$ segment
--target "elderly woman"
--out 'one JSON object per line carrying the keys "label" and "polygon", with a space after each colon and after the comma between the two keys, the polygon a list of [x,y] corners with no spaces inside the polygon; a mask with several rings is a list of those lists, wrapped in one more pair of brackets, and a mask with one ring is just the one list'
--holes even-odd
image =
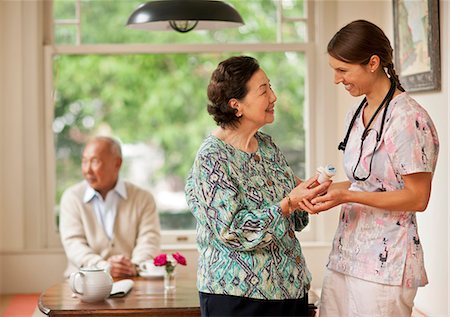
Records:
{"label": "elderly woman", "polygon": [[273,123],[276,97],[267,76],[253,57],[239,56],[222,61],[212,75],[208,88],[208,111],[213,117],[219,127],[205,139],[198,152],[186,185],[186,194],[188,205],[197,221],[197,241],[199,250],[198,285],[202,316],[307,316],[308,294],[311,277],[294,231],[301,231],[308,223],[308,214],[295,208],[302,199],[310,199],[327,190],[330,181],[308,190],[316,177],[304,182],[295,177],[285,158],[270,136],[259,131],[264,125]]}

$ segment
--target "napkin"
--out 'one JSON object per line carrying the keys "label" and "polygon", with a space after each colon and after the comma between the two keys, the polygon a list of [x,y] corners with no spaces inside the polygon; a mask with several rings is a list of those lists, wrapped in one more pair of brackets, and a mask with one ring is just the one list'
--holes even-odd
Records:
{"label": "napkin", "polygon": [[112,289],[109,297],[122,297],[126,296],[133,286],[134,285],[134,281],[130,279],[124,279],[113,283]]}

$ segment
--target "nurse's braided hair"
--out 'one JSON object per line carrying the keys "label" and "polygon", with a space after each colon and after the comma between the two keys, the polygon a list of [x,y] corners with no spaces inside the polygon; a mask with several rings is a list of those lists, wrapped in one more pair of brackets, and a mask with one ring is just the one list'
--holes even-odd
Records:
{"label": "nurse's braided hair", "polygon": [[394,80],[399,91],[405,91],[401,84],[398,76],[394,68],[393,59],[393,50],[389,40],[381,29],[374,24],[365,20],[356,20],[346,25],[335,34],[328,44],[327,50],[329,55],[337,59],[347,63],[365,65],[369,63],[371,56],[376,55],[380,58],[381,65],[386,71],[390,78]]}

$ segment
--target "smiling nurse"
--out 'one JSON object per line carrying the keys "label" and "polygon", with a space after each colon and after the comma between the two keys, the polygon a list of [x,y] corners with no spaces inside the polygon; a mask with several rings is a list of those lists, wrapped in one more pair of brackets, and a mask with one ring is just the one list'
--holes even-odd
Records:
{"label": "smiling nurse", "polygon": [[337,32],[328,44],[329,63],[333,70],[335,83],[344,85],[345,89],[354,97],[364,96],[363,100],[348,112],[345,125],[347,130],[344,140],[339,145],[339,149],[344,151],[344,169],[349,181],[332,184],[325,195],[301,202],[299,206],[311,213],[317,213],[342,204],[338,226],[327,266],[328,270],[323,283],[319,317],[355,316],[410,317],[417,288],[428,284],[424,267],[422,246],[418,235],[416,212],[425,210],[429,201],[432,179],[438,157],[439,141],[433,122],[425,110],[401,86],[392,61],[392,48],[382,29],[367,21],[359,20],[350,23]]}

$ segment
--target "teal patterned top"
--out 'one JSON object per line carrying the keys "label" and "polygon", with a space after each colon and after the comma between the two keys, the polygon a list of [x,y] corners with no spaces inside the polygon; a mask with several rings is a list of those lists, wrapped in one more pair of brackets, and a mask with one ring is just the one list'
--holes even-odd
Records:
{"label": "teal patterned top", "polygon": [[289,217],[283,216],[279,203],[295,186],[294,175],[285,158],[269,136],[261,132],[257,132],[258,149],[254,154],[240,151],[212,135],[206,138],[199,150],[186,184],[185,191],[188,205],[197,221],[197,241],[199,252],[199,261],[197,283],[198,290],[205,293],[230,295],[261,299],[290,299],[303,298],[309,287],[311,276],[306,265],[299,242],[293,230],[300,231],[309,223],[307,212],[296,211]]}

